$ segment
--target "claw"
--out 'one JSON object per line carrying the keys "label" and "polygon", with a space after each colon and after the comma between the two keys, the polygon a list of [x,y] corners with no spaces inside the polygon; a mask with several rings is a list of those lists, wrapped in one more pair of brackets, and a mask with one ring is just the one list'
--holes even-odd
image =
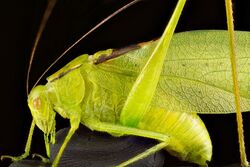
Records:
{"label": "claw", "polygon": [[1,156],[1,160],[6,159],[11,159],[13,161],[19,161],[27,157],[29,155],[25,153],[20,156],[15,156],[17,157],[13,156],[5,155]]}
{"label": "claw", "polygon": [[33,155],[32,153],[32,158],[39,157],[42,161],[42,162],[46,163],[50,163],[50,159],[47,158],[39,154],[34,153]]}

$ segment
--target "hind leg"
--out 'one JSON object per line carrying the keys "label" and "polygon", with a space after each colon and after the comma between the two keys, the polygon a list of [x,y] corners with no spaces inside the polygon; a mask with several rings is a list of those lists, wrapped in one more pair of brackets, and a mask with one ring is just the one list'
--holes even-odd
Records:
{"label": "hind leg", "polygon": [[136,156],[116,166],[117,167],[121,167],[128,166],[128,165],[133,163],[137,161],[147,157],[147,156],[151,155],[164,148],[168,145],[168,142],[162,142],[152,147],[145,151],[140,154],[139,154]]}

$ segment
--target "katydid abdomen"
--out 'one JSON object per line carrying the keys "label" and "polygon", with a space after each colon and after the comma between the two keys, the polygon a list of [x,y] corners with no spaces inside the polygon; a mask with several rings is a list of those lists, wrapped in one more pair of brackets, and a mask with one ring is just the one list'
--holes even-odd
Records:
{"label": "katydid abdomen", "polygon": [[[194,162],[198,164],[203,164],[211,159],[212,149],[211,142],[207,131],[203,123],[195,113],[230,113],[234,112],[234,96],[232,92],[233,88],[231,81],[231,72],[230,61],[227,50],[228,43],[226,31],[198,31],[177,34],[173,37],[157,88],[149,110],[137,121],[137,125],[133,128],[143,129],[166,134],[170,139],[169,145],[166,149],[180,158]],[[91,120],[102,122],[106,122],[126,126],[130,126],[129,122],[136,110],[128,113],[121,113],[122,108],[129,92],[136,78],[156,45],[157,41],[151,41],[151,42],[140,44],[121,50],[115,51],[111,49],[98,52],[93,55],[82,55],[72,61],[63,68],[48,78],[48,82],[43,89],[47,94],[45,98],[58,113],[65,118],[72,118],[73,114],[75,119],[81,119],[81,123],[92,129],[87,122]],[[239,70],[240,91],[242,98],[242,110],[246,111],[250,110],[250,96],[249,85],[250,78],[249,67],[250,59],[247,53],[250,53],[250,33],[244,32],[237,32],[238,39],[237,43]],[[42,129],[44,123],[38,121],[39,117],[34,117],[36,109],[40,108],[40,99],[36,100],[36,87],[31,93],[29,103],[33,117],[37,125],[46,133],[52,133],[53,129],[53,121],[47,125],[47,129]]]}
{"label": "katydid abdomen", "polygon": [[170,140],[169,145],[165,148],[171,154],[183,160],[191,162],[202,165],[206,164],[206,161],[211,161],[212,151],[212,146],[210,138],[208,133],[204,124],[197,114],[191,114],[182,112],[174,111],[169,111],[162,108],[151,108],[144,116],[138,125],[138,128],[157,132],[165,134],[170,136]]}

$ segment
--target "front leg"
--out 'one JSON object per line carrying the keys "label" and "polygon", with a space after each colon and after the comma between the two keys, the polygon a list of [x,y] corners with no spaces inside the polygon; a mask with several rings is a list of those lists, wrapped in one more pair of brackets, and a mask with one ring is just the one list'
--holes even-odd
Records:
{"label": "front leg", "polygon": [[22,155],[18,156],[13,156],[5,155],[1,156],[1,160],[9,158],[10,159],[13,161],[19,161],[23,159],[24,159],[29,156],[30,152],[30,148],[32,140],[32,138],[35,126],[35,122],[33,118],[29,132],[28,138],[26,144],[25,148],[25,152]]}

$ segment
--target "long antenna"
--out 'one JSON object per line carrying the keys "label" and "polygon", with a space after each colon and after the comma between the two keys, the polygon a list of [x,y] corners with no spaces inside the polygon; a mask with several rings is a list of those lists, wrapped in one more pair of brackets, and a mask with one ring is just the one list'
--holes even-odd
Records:
{"label": "long antenna", "polygon": [[[75,42],[62,53],[56,60],[52,63],[51,64],[42,74],[35,83],[33,87],[31,88],[34,88],[42,78],[51,68],[52,67],[68,52],[83,39],[85,38],[94,31],[106,22],[115,16],[129,7],[142,0],[134,0],[122,7],[117,10],[104,19],[99,23],[91,29],[86,33],[83,35]],[[26,85],[27,89],[27,95],[28,93],[28,89],[29,75],[33,59],[34,55],[34,53],[33,52],[30,61],[28,72]],[[49,10],[47,7],[46,12],[47,13],[48,13],[47,10]],[[44,22],[42,19],[42,23],[41,26]],[[38,35],[40,36],[42,34],[37,34],[38,37]],[[33,50],[35,50],[34,47]],[[41,27],[40,28],[41,30]]]}
{"label": "long antenna", "polygon": [[33,45],[30,57],[28,69],[27,73],[26,84],[26,92],[28,96],[29,90],[29,85],[30,73],[32,65],[32,64],[36,50],[42,34],[46,25],[47,22],[50,16],[57,1],[58,0],[48,0],[48,3],[41,22],[35,39],[34,45]]}

